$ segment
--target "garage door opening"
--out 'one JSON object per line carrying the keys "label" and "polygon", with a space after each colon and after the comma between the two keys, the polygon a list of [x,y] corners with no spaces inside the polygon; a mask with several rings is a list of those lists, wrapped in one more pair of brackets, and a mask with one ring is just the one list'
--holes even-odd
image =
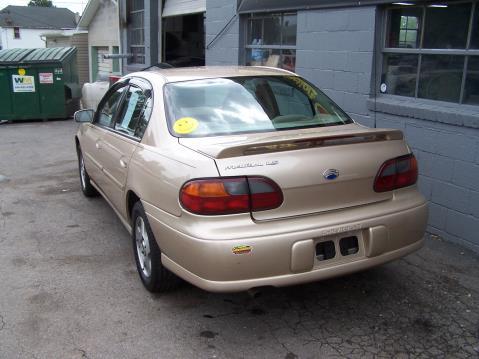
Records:
{"label": "garage door opening", "polygon": [[204,13],[167,17],[163,18],[163,57],[164,61],[176,67],[195,66],[203,66],[205,63],[205,43],[204,20]]}

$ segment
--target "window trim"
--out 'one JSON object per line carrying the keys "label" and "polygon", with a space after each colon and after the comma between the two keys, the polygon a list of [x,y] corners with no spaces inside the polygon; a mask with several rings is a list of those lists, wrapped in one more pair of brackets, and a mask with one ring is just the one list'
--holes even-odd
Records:
{"label": "window trim", "polygon": [[[125,99],[127,94],[131,87],[139,88],[142,92],[150,91],[150,96],[152,103],[152,107],[154,104],[153,89],[151,85],[148,80],[137,78],[129,78],[127,87],[128,87],[123,95],[119,106],[123,107],[126,103]],[[114,126],[117,122],[119,118],[119,111],[115,116],[113,123],[113,127],[104,127],[108,130],[122,136],[137,142],[141,142],[147,129],[150,122],[153,111],[153,109],[150,113],[145,131],[141,137],[133,136],[121,131],[115,129]]]}
{"label": "window trim", "polygon": [[141,138],[129,135],[121,131],[115,130],[114,125],[117,121],[120,112],[117,111],[112,121],[110,126],[101,125],[98,121],[99,115],[98,109],[104,104],[114,91],[116,91],[121,88],[125,86],[125,90],[122,95],[120,99],[119,106],[123,107],[125,102],[126,95],[129,90],[130,86],[140,88],[143,92],[150,91],[150,97],[152,102],[152,106],[154,106],[154,94],[153,87],[149,81],[143,78],[135,77],[129,77],[124,80],[118,82],[113,85],[102,98],[95,112],[93,120],[91,124],[98,127],[102,129],[116,134],[136,142],[141,142],[148,127],[150,123],[153,112],[153,109],[150,113],[147,126]]}
{"label": "window trim", "polygon": [[[111,124],[114,124],[118,115],[118,112],[116,112],[111,122],[110,126],[102,125],[104,124],[99,123],[99,110],[111,96],[115,92],[124,87],[128,91],[129,83],[129,78],[127,80],[115,83],[105,94],[98,105],[93,119],[92,124],[103,129],[113,129]],[[122,106],[125,98],[126,91],[122,93],[118,106]]]}
{"label": "window trim", "polygon": [[15,40],[20,39],[21,39],[20,27],[16,26],[14,26],[13,29],[13,37]]}
{"label": "window trim", "polygon": [[[250,24],[250,20],[255,19],[261,19],[261,20],[273,18],[278,15],[281,19],[281,26],[283,26],[283,20],[285,15],[295,15],[297,20],[297,11],[283,11],[281,12],[270,12],[252,13],[248,14],[245,18],[243,33],[243,49],[245,50],[249,49],[270,50],[294,50],[296,55],[297,47],[297,42],[298,32],[296,28],[296,45],[283,45],[283,31],[281,31],[280,36],[280,45],[253,45],[248,43],[248,32]],[[247,51],[243,51],[243,64],[247,64]],[[264,34],[264,20],[262,23],[262,34]]]}
{"label": "window trim", "polygon": [[[423,1],[413,6],[422,8],[422,19],[420,33],[419,48],[399,48],[387,47],[388,34],[388,30],[390,19],[390,11],[396,9],[404,9],[409,7],[407,6],[394,5],[385,7],[381,16],[381,23],[379,27],[381,31],[378,38],[380,52],[378,53],[376,70],[379,75],[375,82],[375,89],[374,93],[381,96],[395,96],[408,99],[444,102],[461,105],[478,106],[478,104],[470,104],[464,103],[466,81],[467,77],[469,56],[479,56],[479,49],[470,49],[473,27],[474,29],[474,20],[479,17],[479,0],[465,0],[454,2],[446,0],[445,3],[453,3],[454,5],[463,4],[471,4],[471,11],[469,19],[468,29],[465,49],[435,49],[423,48],[427,9],[427,3]],[[464,62],[462,72],[460,93],[458,102],[428,99],[428,98],[419,97],[419,86],[423,55],[450,55],[464,57]],[[380,87],[386,66],[384,60],[386,54],[409,54],[418,56],[417,71],[416,76],[414,96],[407,96],[392,94],[384,94],[380,92]]]}
{"label": "window trim", "polygon": [[[143,49],[143,55],[144,61],[143,63],[135,62],[130,62],[133,57],[129,58],[127,62],[128,62],[127,66],[143,65],[144,67],[147,63],[146,44],[145,34],[147,28],[145,25],[146,15],[145,17],[146,9],[146,5],[144,0],[143,5],[143,9],[131,10],[131,4],[132,0],[129,0],[127,8],[127,18],[131,18],[132,14],[142,14],[142,19],[143,27],[133,27],[131,23],[128,24],[127,31],[127,35],[128,51],[132,48]],[[143,30],[143,44],[131,44],[131,32],[134,30]]]}

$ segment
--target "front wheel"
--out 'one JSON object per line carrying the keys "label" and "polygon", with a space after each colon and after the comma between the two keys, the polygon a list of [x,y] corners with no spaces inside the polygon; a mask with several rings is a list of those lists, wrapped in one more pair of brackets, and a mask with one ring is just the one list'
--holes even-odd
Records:
{"label": "front wheel", "polygon": [[78,159],[79,167],[80,181],[81,187],[83,194],[87,197],[93,197],[98,196],[98,192],[97,191],[92,185],[90,181],[90,178],[86,170],[83,156],[80,148],[78,148]]}
{"label": "front wheel", "polygon": [[179,279],[161,264],[161,252],[159,248],[152,232],[141,202],[138,201],[134,206],[132,212],[133,227],[132,236],[133,247],[135,255],[135,259],[138,272],[143,283],[147,290],[151,292],[162,292],[167,291],[173,288],[179,283]]}

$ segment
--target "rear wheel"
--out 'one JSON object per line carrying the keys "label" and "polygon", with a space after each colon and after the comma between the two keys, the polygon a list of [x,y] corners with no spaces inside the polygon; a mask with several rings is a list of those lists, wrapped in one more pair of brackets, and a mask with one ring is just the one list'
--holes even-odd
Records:
{"label": "rear wheel", "polygon": [[86,170],[84,161],[82,153],[80,148],[78,148],[78,159],[79,167],[80,181],[81,187],[83,194],[87,197],[93,197],[98,196],[98,193],[96,189],[91,185],[90,178]]}
{"label": "rear wheel", "polygon": [[150,227],[148,220],[140,201],[134,205],[132,212],[133,227],[132,232],[132,239],[137,269],[141,279],[147,290],[151,292],[162,292],[167,291],[175,287],[179,282],[179,278],[177,277],[162,265],[161,260],[161,253]]}

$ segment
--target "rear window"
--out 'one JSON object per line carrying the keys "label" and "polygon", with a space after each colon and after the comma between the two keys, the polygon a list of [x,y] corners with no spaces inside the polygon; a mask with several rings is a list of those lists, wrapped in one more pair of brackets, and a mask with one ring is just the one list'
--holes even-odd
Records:
{"label": "rear window", "polygon": [[276,131],[315,127],[332,126],[347,124],[353,122],[344,112],[316,87],[302,78],[295,76],[265,76],[261,77],[243,77],[206,79],[172,83],[167,84],[164,91],[168,124],[171,133],[178,137],[200,137],[247,133]]}

